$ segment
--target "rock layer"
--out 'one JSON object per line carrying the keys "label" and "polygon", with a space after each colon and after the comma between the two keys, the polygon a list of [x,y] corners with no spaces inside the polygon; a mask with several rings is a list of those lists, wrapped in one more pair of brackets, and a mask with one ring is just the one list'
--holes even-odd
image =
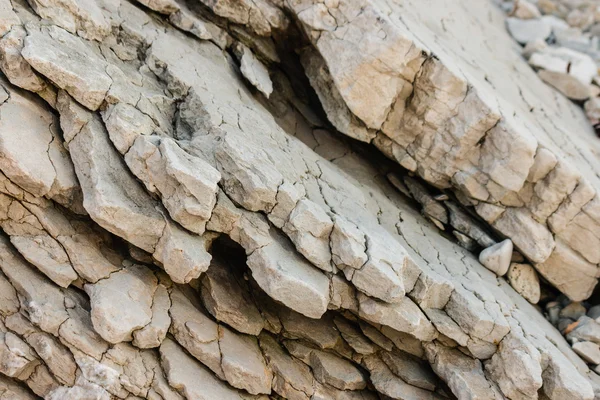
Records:
{"label": "rock layer", "polygon": [[[397,4],[375,1],[203,1],[199,4],[168,0],[98,3],[76,0],[65,2],[2,3],[4,36],[0,42],[1,95],[0,121],[0,397],[63,399],[267,399],[392,399],[505,398],[593,399],[600,382],[531,303],[523,273],[508,273],[519,292],[479,263],[475,254],[463,247],[493,247],[500,233],[508,238],[549,282],[573,298],[589,297],[595,283],[598,259],[592,248],[572,244],[594,230],[596,218],[594,180],[586,180],[538,138],[523,132],[519,117],[509,116],[505,95],[475,84],[447,48],[433,55],[435,25],[419,40],[424,2],[404,14]],[[336,130],[375,146],[434,186],[454,190],[458,202],[398,168],[364,144],[347,141]],[[449,225],[462,236],[459,244],[440,235],[436,227]],[[573,332],[589,342],[591,323]],[[569,260],[579,274],[552,266]],[[422,205],[423,217],[402,192]],[[471,217],[473,210],[498,232]],[[510,251],[501,256],[506,267]]]}

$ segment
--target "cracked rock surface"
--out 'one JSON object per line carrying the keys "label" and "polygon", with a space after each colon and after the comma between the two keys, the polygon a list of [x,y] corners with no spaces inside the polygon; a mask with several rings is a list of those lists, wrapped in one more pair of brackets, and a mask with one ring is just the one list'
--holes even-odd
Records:
{"label": "cracked rock surface", "polygon": [[[598,276],[600,225],[596,147],[582,144],[589,130],[581,111],[547,89],[512,48],[512,41],[496,27],[502,23],[500,11],[484,1],[290,0],[122,0],[0,1],[0,399],[162,399],[423,400],[462,399],[593,399],[600,394],[600,377],[588,366],[600,361],[600,325],[584,312],[564,319],[581,322],[566,333],[573,349],[535,303],[550,304],[547,292],[562,293],[575,302],[591,297]],[[472,60],[494,53],[498,52],[479,69]],[[470,22],[445,17],[453,7]],[[500,249],[497,254],[477,259],[485,248]],[[535,94],[543,99],[543,107],[531,107]]]}

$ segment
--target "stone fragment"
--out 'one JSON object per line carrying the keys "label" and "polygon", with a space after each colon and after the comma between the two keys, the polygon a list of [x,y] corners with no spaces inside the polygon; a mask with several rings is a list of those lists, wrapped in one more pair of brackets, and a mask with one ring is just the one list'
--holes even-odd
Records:
{"label": "stone fragment", "polygon": [[499,243],[485,249],[479,254],[479,261],[487,268],[495,273],[499,276],[504,276],[509,269],[513,250],[513,245],[511,239],[507,239]]}
{"label": "stone fragment", "polygon": [[163,285],[159,284],[154,293],[152,301],[152,315],[150,323],[140,329],[133,332],[133,339],[132,344],[137,347],[142,349],[159,347],[165,338],[172,320],[169,315],[169,311],[171,304],[167,288]]}
{"label": "stone fragment", "polygon": [[324,274],[297,255],[283,237],[275,236],[274,241],[267,246],[257,249],[248,257],[247,264],[251,270],[254,278],[262,289],[273,298],[298,312],[312,318],[318,318],[326,311],[329,300],[329,280]]}
{"label": "stone fragment", "polygon": [[593,77],[597,75],[597,68],[593,59],[589,56],[567,48],[558,47],[548,47],[540,51],[533,53],[529,59],[529,64],[536,68],[571,75],[580,81],[585,84],[591,83]]}
{"label": "stone fragment", "polygon": [[600,97],[592,97],[584,103],[584,109],[587,117],[593,123],[597,123],[600,119]]}
{"label": "stone fragment", "polygon": [[471,339],[450,316],[442,310],[430,308],[424,310],[429,319],[438,331],[442,334],[453,340],[460,345],[466,347]]}
{"label": "stone fragment", "polygon": [[273,84],[269,75],[269,72],[266,66],[259,60],[257,58],[248,47],[240,43],[236,43],[234,47],[234,51],[240,63],[240,71],[245,78],[262,93],[268,98],[271,94],[273,90]]}
{"label": "stone fragment", "polygon": [[508,17],[506,21],[507,28],[509,32],[515,40],[523,45],[532,41],[540,39],[545,40],[551,35],[551,27],[544,19],[521,19],[512,17]]}
{"label": "stone fragment", "polygon": [[593,264],[600,264],[600,249],[595,246],[590,246],[586,244],[595,242],[600,236],[600,198],[596,195],[593,199],[585,204],[581,209],[557,236],[566,244],[582,256],[587,261]]}
{"label": "stone fragment", "polygon": [[590,341],[595,343],[600,344],[600,324],[594,320],[588,317],[584,316],[577,321],[577,323],[571,331],[566,333],[567,339],[571,341]]}
{"label": "stone fragment", "polygon": [[540,299],[541,292],[539,278],[534,268],[530,264],[515,263],[511,263],[508,272],[507,277],[510,284],[514,289],[528,301],[533,304],[537,304]]}
{"label": "stone fragment", "polygon": [[270,212],[276,203],[277,189],[284,181],[281,174],[270,161],[264,150],[251,143],[246,142],[236,135],[227,135],[215,151],[217,167],[223,178],[222,187],[230,198],[249,211],[261,211]]}
{"label": "stone fragment", "polygon": [[359,269],[364,265],[367,260],[366,249],[366,239],[364,235],[357,226],[337,215],[334,220],[333,230],[331,232],[330,241],[332,260],[338,268],[343,269],[348,268]]}
{"label": "stone fragment", "polygon": [[406,383],[400,378],[394,375],[383,361],[375,355],[365,357],[363,361],[364,365],[369,371],[371,375],[371,380],[377,391],[392,399],[423,400],[436,400],[441,398],[433,392],[416,387]]}
{"label": "stone fragment", "polygon": [[573,344],[572,348],[582,359],[588,363],[596,365],[596,364],[600,364],[600,346],[592,342],[584,341],[582,342],[578,342]]}
{"label": "stone fragment", "polygon": [[14,249],[6,237],[0,235],[0,268],[12,285],[23,299],[24,310],[28,312],[32,322],[46,332],[57,335],[59,329],[69,317],[65,308],[65,299],[59,287],[53,284],[43,275],[25,261]]}
{"label": "stone fragment", "polygon": [[169,138],[161,139],[156,136],[149,136],[141,135],[135,141],[125,156],[125,160],[132,172],[143,182],[149,191],[160,195],[163,203],[173,219],[187,229],[198,234],[204,234],[206,222],[210,219],[216,200],[220,175],[212,166],[203,160],[187,153],[173,140]]}
{"label": "stone fragment", "polygon": [[510,398],[523,396],[533,398],[536,396],[543,383],[542,378],[542,356],[532,343],[531,344],[523,334],[522,330],[517,326],[513,326],[513,330],[499,343],[498,351],[485,366],[486,370],[498,384],[503,393]]}
{"label": "stone fragment", "polygon": [[213,237],[209,234],[198,236],[187,231],[170,221],[168,221],[155,248],[153,256],[163,267],[172,280],[177,283],[183,284],[187,283],[196,278],[209,267],[212,256],[208,252]]}
{"label": "stone fragment", "polygon": [[422,205],[423,209],[422,210],[424,214],[434,218],[443,223],[448,223],[448,214],[442,203],[435,200],[433,196],[429,194],[425,186],[414,179],[409,177],[405,177],[404,181],[410,192],[415,200]]}
{"label": "stone fragment", "polygon": [[572,302],[567,305],[560,311],[559,316],[562,318],[568,318],[573,320],[577,320],[582,316],[586,315],[586,308],[582,303],[578,302]]}
{"label": "stone fragment", "polygon": [[581,301],[587,299],[591,294],[597,283],[597,266],[590,263],[570,248],[559,239],[551,256],[545,262],[534,265],[537,271],[545,278],[573,301]]}
{"label": "stone fragment", "polygon": [[21,54],[34,69],[51,80],[59,87],[65,90],[83,105],[92,110],[98,109],[103,102],[112,82],[105,69],[107,64],[101,57],[85,44],[82,40],[55,26],[50,26],[32,30],[25,39],[25,45]]}
{"label": "stone fragment", "polygon": [[438,382],[436,377],[431,370],[429,366],[424,364],[422,361],[411,355],[401,352],[383,352],[379,354],[381,358],[393,373],[407,383],[413,386],[432,391],[436,389]]}
{"label": "stone fragment", "polygon": [[68,255],[60,244],[53,237],[40,235],[38,236],[11,236],[11,242],[24,257],[28,261],[39,269],[54,282],[60,286],[67,287],[79,277],[71,265]]}
{"label": "stone fragment", "polygon": [[302,199],[296,205],[282,229],[290,238],[295,245],[297,250],[316,266],[325,271],[332,271],[331,264],[331,254],[329,242],[329,237],[333,227],[333,223],[328,215],[324,212],[322,208],[315,203],[307,199]]}
{"label": "stone fragment", "polygon": [[514,2],[514,6],[510,14],[510,15],[520,19],[533,19],[541,17],[541,13],[535,4],[527,0],[518,0]]}
{"label": "stone fragment", "polygon": [[364,142],[368,142],[375,137],[375,131],[369,128],[356,116],[351,111],[346,104],[329,73],[325,60],[314,49],[307,49],[301,53],[300,60],[311,85],[315,90],[330,122],[340,131],[351,137]]}
{"label": "stone fragment", "polygon": [[292,357],[286,352],[281,347],[273,337],[267,333],[263,332],[259,337],[260,346],[269,367],[273,372],[273,390],[280,395],[292,399],[310,399],[314,392],[313,380],[314,380],[309,367],[300,361]]}
{"label": "stone fragment", "polygon": [[51,21],[62,28],[73,34],[76,34],[87,39],[91,39],[100,41],[110,33],[110,23],[104,15],[101,7],[97,3],[87,0],[71,0],[63,2],[47,2],[35,0],[31,4],[36,13],[41,17]]}
{"label": "stone fragment", "polygon": [[219,347],[219,327],[216,323],[201,312],[186,296],[181,290],[172,290],[170,294],[171,302],[171,307],[169,313],[172,321],[169,331],[178,343],[182,346],[194,357],[201,362],[216,374],[219,378],[224,379],[224,375],[221,365],[221,355]]}
{"label": "stone fragment", "polygon": [[107,341],[114,344],[133,339],[132,333],[150,323],[152,319],[152,310],[153,296],[157,288],[157,281],[154,275],[147,267],[139,265],[133,265],[112,274],[107,278],[92,284],[85,285],[85,290],[90,298],[92,322],[96,331]]}
{"label": "stone fragment", "polygon": [[334,322],[342,337],[352,348],[357,353],[366,355],[375,353],[378,347],[368,339],[360,330],[360,329],[352,324],[347,319],[335,316]]}
{"label": "stone fragment", "polygon": [[120,156],[109,141],[108,135],[101,121],[96,116],[92,118],[69,143],[69,149],[84,196],[84,207],[94,221],[104,228],[118,236],[122,237],[143,250],[153,253],[156,245],[162,234],[165,227],[164,217],[156,208],[156,203],[127,170]]}
{"label": "stone fragment", "polygon": [[336,355],[308,347],[296,342],[291,342],[285,344],[291,354],[301,359],[311,367],[314,377],[323,384],[330,385],[340,390],[361,390],[365,388],[367,383],[363,374],[358,368],[348,361],[343,359]]}
{"label": "stone fragment", "polygon": [[219,321],[225,323],[240,332],[256,336],[260,333],[264,325],[263,319],[246,286],[231,268],[226,263],[214,260],[207,272],[201,277],[201,294],[204,305],[209,313]]}
{"label": "stone fragment", "polygon": [[534,183],[546,177],[546,176],[556,165],[558,161],[556,157],[553,153],[548,150],[544,148],[538,148],[534,159],[534,163],[530,169],[529,174],[527,180]]}
{"label": "stone fragment", "polygon": [[431,323],[415,303],[407,297],[404,297],[401,302],[394,304],[385,303],[368,297],[359,293],[359,313],[360,317],[374,323],[385,325],[398,331],[408,333],[423,341],[432,341],[438,333]]}
{"label": "stone fragment", "polygon": [[588,311],[587,312],[587,316],[593,319],[598,319],[596,318],[600,317],[600,305],[597,305],[590,307]]}
{"label": "stone fragment", "polygon": [[[496,244],[496,241],[487,233],[483,227],[459,207],[459,206],[452,202],[444,202],[449,211],[449,224],[458,231],[467,236],[476,240],[479,245],[486,248]],[[477,212],[481,214],[478,207]]]}
{"label": "stone fragment", "polygon": [[552,253],[555,243],[552,235],[546,227],[535,220],[532,216],[530,212],[521,208],[509,208],[491,225],[506,236],[510,237],[513,244],[522,254],[532,261],[538,263],[545,262]]}
{"label": "stone fragment", "polygon": [[573,100],[582,101],[587,100],[590,96],[589,86],[582,82],[577,78],[569,74],[547,70],[538,70],[538,76],[545,82],[556,89],[567,97]]}
{"label": "stone fragment", "polygon": [[243,389],[252,394],[271,394],[271,384],[273,377],[271,371],[266,365],[262,354],[258,346],[256,338],[249,336],[236,334],[223,326],[219,326],[219,346],[221,353],[221,364],[224,375],[226,379],[232,386]]}
{"label": "stone fragment", "polygon": [[161,361],[170,385],[174,388],[182,392],[188,399],[209,400],[217,399],[238,400],[244,398],[217,378],[199,363],[187,354],[177,343],[167,337],[160,346]]}
{"label": "stone fragment", "polygon": [[498,390],[491,386],[485,377],[480,361],[469,357],[455,349],[451,349],[434,342],[425,345],[426,353],[428,359],[435,373],[443,379],[458,398],[464,398],[487,399],[493,400],[502,398]]}
{"label": "stone fragment", "polygon": [[[9,32],[2,36],[0,40],[0,67],[8,80],[14,85],[33,92],[40,92],[47,88],[46,82],[34,71],[21,54],[24,44],[24,40],[27,34],[26,30],[21,26],[14,26]],[[21,24],[16,15],[17,20],[17,24]]]}

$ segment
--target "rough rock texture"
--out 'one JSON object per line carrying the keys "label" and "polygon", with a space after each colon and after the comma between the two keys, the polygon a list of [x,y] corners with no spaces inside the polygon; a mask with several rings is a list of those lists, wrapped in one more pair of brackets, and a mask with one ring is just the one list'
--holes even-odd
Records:
{"label": "rough rock texture", "polygon": [[[600,390],[600,378],[577,356],[594,363],[600,338],[599,323],[584,315],[566,338],[582,343],[573,349],[532,304],[540,298],[540,277],[576,301],[590,297],[597,279],[598,247],[599,200],[596,195],[595,154],[580,144],[587,131],[581,113],[544,87],[497,29],[501,21],[493,5],[473,0],[395,3],[383,1],[233,0],[67,1],[0,2],[2,37],[0,41],[0,347],[0,398],[36,399],[341,399],[592,399]],[[507,281],[478,263],[477,249],[500,246],[503,272],[513,262]],[[476,68],[470,59],[492,55],[491,45],[504,57]],[[526,98],[539,90],[545,107],[529,111]],[[444,19],[450,6],[459,9],[463,19]]]}

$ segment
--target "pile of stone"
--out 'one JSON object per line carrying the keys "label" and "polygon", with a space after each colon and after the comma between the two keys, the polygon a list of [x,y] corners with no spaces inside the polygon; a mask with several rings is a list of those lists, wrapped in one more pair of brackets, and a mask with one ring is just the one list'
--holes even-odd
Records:
{"label": "pile of stone", "polygon": [[548,302],[545,307],[545,311],[546,318],[564,334],[571,345],[573,350],[596,372],[600,372],[600,305],[591,306],[586,302],[571,302],[568,298],[561,296],[555,301]]}
{"label": "pile of stone", "polygon": [[532,67],[536,69],[540,78],[569,98],[584,105],[585,113],[600,135],[600,78],[597,73],[600,66],[600,4],[595,1],[545,0],[515,0],[500,3],[508,13],[507,28],[514,39],[524,47],[522,53]]}
{"label": "pile of stone", "polygon": [[[325,0],[62,0],[0,1],[0,399],[302,400],[593,399],[600,396],[600,379],[537,308],[541,279],[576,302],[589,298],[598,280],[599,161],[584,139],[591,132],[582,112],[562,97],[532,95],[552,93],[514,51],[500,9],[482,0]],[[544,107],[532,111],[527,99],[542,98]]]}

